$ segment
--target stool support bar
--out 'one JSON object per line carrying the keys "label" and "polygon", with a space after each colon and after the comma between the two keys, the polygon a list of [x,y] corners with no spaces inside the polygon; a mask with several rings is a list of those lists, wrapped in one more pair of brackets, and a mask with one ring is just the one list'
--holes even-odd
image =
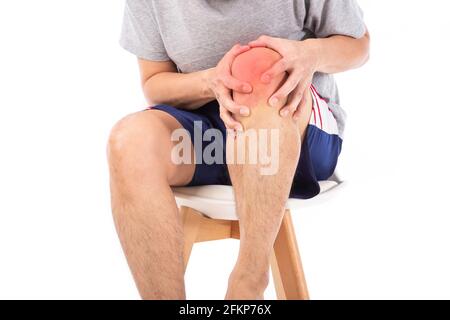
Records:
{"label": "stool support bar", "polygon": [[[271,267],[278,299],[283,300],[305,300],[309,299],[308,291],[305,277],[300,256],[290,211],[286,210],[278,235],[275,242],[271,260]],[[186,270],[192,250],[194,244],[201,242],[228,239],[239,239],[239,221],[222,220],[212,219],[205,216],[200,212],[183,205],[180,209],[183,218],[185,243],[184,248],[184,261]]]}

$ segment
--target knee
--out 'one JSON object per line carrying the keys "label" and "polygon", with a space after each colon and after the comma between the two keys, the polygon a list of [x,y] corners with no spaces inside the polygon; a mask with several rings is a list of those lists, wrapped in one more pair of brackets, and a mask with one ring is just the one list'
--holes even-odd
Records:
{"label": "knee", "polygon": [[148,110],[147,114],[140,112],[126,116],[115,124],[110,133],[107,145],[107,155],[109,164],[117,167],[120,164],[128,164],[139,165],[140,161],[151,161],[151,153],[155,153],[158,147],[158,141],[157,137],[160,137],[163,129],[157,118],[152,116]]}
{"label": "knee", "polygon": [[267,104],[270,97],[280,86],[287,74],[281,74],[269,83],[263,83],[261,80],[261,75],[281,59],[281,55],[277,52],[268,48],[252,48],[252,49],[237,56],[232,65],[231,71],[233,76],[238,79],[250,83],[254,90],[249,94],[233,92],[233,98],[237,103],[246,105],[250,107],[254,107],[261,104]]}
{"label": "knee", "polygon": [[110,162],[114,161],[119,158],[119,156],[127,152],[130,147],[130,143],[136,138],[136,127],[137,117],[134,113],[130,115],[128,115],[117,122],[113,127],[110,132],[108,141],[107,146],[107,151],[108,159]]}
{"label": "knee", "polygon": [[107,154],[109,162],[113,161],[117,155],[121,154],[126,145],[125,140],[128,140],[130,135],[131,130],[130,129],[130,125],[133,121],[132,119],[133,115],[128,115],[117,122],[113,127],[110,132],[107,144]]}

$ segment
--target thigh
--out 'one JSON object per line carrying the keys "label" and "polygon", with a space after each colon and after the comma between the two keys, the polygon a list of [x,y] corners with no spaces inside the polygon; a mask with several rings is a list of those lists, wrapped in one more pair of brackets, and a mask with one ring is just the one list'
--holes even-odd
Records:
{"label": "thigh", "polygon": [[152,108],[151,112],[158,112],[164,115],[172,117],[180,124],[177,128],[183,128],[185,132],[190,138],[191,148],[193,148],[192,159],[193,164],[190,168],[192,175],[190,181],[186,184],[190,186],[211,185],[225,185],[230,184],[225,161],[226,156],[224,147],[225,143],[226,131],[222,120],[220,119],[219,108],[217,101],[213,101],[200,108],[192,111],[182,110],[166,105],[159,105]]}
{"label": "thigh", "polygon": [[183,125],[172,115],[159,110],[149,110],[143,113],[143,117],[153,117],[158,119],[163,125],[165,129],[162,136],[157,136],[158,144],[167,141],[167,144],[171,147],[166,149],[166,153],[164,157],[167,163],[168,175],[168,181],[171,186],[185,186],[190,183],[194,175],[195,169],[195,165],[193,147],[191,141],[183,141],[183,143],[189,143],[190,153],[190,158],[188,162],[178,163],[174,162],[172,158],[172,153],[173,149],[177,143],[176,141],[172,141],[172,134],[177,130],[184,129]]}
{"label": "thigh", "polygon": [[[132,173],[143,177],[148,175],[150,179],[155,174],[164,174],[171,186],[180,186],[187,185],[191,180],[194,174],[195,166],[193,161],[182,164],[176,164],[172,159],[171,153],[175,144],[172,140],[172,134],[175,130],[184,128],[180,122],[174,117],[167,113],[161,111],[148,109],[144,111],[134,113],[125,117],[116,124],[111,133],[108,147],[110,162],[130,169]],[[188,140],[190,149],[193,147]]]}
{"label": "thigh", "polygon": [[[336,121],[328,106],[327,102],[323,100],[312,86],[311,92],[312,102],[311,114],[304,133],[305,138],[302,144],[302,150],[293,183],[290,196],[294,198],[308,199],[314,197],[320,193],[320,187],[318,181],[327,180],[333,173],[336,167],[342,144],[342,140],[338,135],[338,130]],[[305,125],[303,121],[301,129],[302,131]]]}
{"label": "thigh", "polygon": [[318,180],[326,180],[334,173],[341,150],[342,146],[342,139],[339,135],[339,132],[337,122],[329,107],[327,102],[320,96],[314,87],[312,87],[313,107],[313,112],[308,127],[307,142],[313,169]]}

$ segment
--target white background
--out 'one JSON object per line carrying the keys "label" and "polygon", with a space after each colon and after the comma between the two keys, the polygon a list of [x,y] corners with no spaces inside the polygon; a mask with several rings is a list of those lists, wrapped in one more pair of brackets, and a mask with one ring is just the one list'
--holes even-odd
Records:
{"label": "white background", "polygon": [[[119,118],[146,106],[140,90],[136,59],[118,46],[123,1],[93,0],[0,1],[0,298],[41,298],[134,299],[139,298],[115,233],[110,211],[108,179],[105,150],[109,129]],[[343,101],[349,115],[344,151],[339,169],[349,185],[335,198],[324,206],[293,214],[312,299],[345,299],[450,298],[449,116],[449,18],[450,3],[444,0],[382,0],[376,1],[360,0],[372,35],[372,53],[370,63],[362,69],[339,76]],[[237,254],[238,242],[231,240],[195,246],[186,279],[189,298],[220,298],[224,296],[228,273]],[[270,286],[266,298],[274,298],[274,291]]]}

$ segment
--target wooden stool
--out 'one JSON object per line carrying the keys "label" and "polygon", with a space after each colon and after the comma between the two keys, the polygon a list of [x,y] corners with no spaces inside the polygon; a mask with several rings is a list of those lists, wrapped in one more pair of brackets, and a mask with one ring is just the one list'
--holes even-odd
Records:
{"label": "wooden stool", "polygon": [[[235,210],[235,205],[232,187],[228,186],[203,186],[199,187],[186,187],[173,189],[184,220],[185,243],[184,250],[184,256],[185,268],[187,266],[193,245],[200,242],[228,239],[239,239],[239,222]],[[309,200],[289,199],[284,217],[277,237],[274,246],[271,262],[271,267],[278,299],[283,300],[308,300],[309,296],[290,211],[299,208],[303,209],[310,206],[319,204],[332,195],[337,187],[343,183],[336,178],[333,180],[320,182],[321,192],[316,198]]]}

